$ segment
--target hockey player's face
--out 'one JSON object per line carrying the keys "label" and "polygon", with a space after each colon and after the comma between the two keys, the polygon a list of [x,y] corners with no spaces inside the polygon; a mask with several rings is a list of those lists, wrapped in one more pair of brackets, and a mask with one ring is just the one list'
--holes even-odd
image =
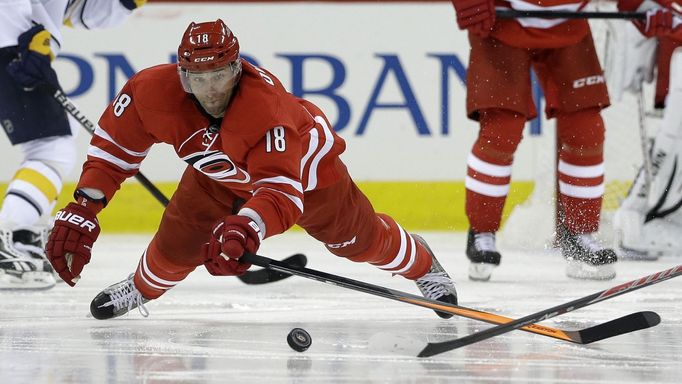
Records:
{"label": "hockey player's face", "polygon": [[222,117],[224,113],[231,96],[237,77],[232,68],[228,66],[215,71],[194,73],[189,71],[186,75],[186,80],[190,89],[207,113],[215,117]]}

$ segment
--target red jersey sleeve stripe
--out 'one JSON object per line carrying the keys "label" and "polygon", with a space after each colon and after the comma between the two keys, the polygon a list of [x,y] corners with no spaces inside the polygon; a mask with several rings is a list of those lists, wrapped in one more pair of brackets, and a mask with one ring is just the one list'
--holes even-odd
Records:
{"label": "red jersey sleeve stripe", "polygon": [[88,149],[87,156],[97,158],[114,165],[119,168],[125,171],[131,171],[139,169],[140,165],[140,162],[134,163],[130,163],[123,160],[105,151],[98,147],[91,145]]}
{"label": "red jersey sleeve stripe", "polygon": [[319,140],[319,134],[315,127],[314,127],[308,132],[309,136],[308,145],[308,150],[304,156],[301,160],[300,165],[300,176],[302,181],[306,180],[305,176],[306,176],[307,165],[310,158],[313,154],[318,148]]}
{"label": "red jersey sleeve stripe", "polygon": [[[322,160],[330,151],[334,143],[334,138],[332,133],[325,120],[322,116],[315,116],[315,120],[322,129],[324,134],[324,143],[321,149],[313,158],[310,164],[305,164],[304,167],[308,168],[308,182],[305,191],[314,190],[317,185],[317,169],[319,164]],[[318,129],[316,126],[314,130]]]}
{"label": "red jersey sleeve stripe", "polygon": [[281,190],[265,187],[260,187],[254,192],[254,196],[256,196],[260,192],[266,190],[270,191],[275,192],[284,196],[290,200],[298,209],[302,214],[304,210],[303,202],[301,198],[297,196],[287,193]]}
{"label": "red jersey sleeve stripe", "polygon": [[101,138],[114,145],[127,154],[131,156],[140,157],[146,157],[149,152],[150,146],[143,151],[134,151],[129,149],[115,141],[109,134],[98,125],[95,130],[95,135]]}
{"label": "red jersey sleeve stripe", "polygon": [[298,192],[302,194],[303,192],[301,182],[292,179],[284,176],[275,176],[277,177],[266,178],[258,180],[254,182],[255,185],[266,184],[270,183],[277,184],[286,184],[291,186]]}

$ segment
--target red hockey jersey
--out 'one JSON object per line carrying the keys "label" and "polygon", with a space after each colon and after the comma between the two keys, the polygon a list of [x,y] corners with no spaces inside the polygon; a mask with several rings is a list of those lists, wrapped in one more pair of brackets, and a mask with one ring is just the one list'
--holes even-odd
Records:
{"label": "red hockey jersey", "polygon": [[78,186],[100,189],[109,201],[126,178],[135,175],[153,143],[166,143],[172,145],[178,157],[211,180],[247,200],[244,206],[255,210],[265,222],[268,237],[283,232],[294,224],[302,213],[304,192],[328,186],[335,181],[339,167],[344,167],[337,156],[345,150],[345,142],[334,133],[328,122],[317,107],[288,93],[274,75],[243,60],[243,74],[221,122],[206,115],[193,97],[182,89],[175,64],[160,65],[141,71],[130,79],[102,116],[91,142]]}
{"label": "red hockey jersey", "polygon": [[[580,20],[528,18],[521,18],[517,19],[498,19],[495,24],[491,36],[510,46],[525,48],[556,48],[575,44],[582,40],[589,31],[589,25],[586,20]],[[495,7],[500,8],[509,8],[523,11],[536,10],[569,11],[577,11],[582,9],[588,1],[580,0],[495,0]]]}

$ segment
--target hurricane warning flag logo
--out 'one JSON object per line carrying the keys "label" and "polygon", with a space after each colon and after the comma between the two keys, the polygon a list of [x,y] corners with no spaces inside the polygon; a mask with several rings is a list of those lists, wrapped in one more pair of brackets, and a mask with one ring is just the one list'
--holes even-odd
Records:
{"label": "hurricane warning flag logo", "polygon": [[223,182],[248,183],[251,180],[249,174],[237,167],[231,159],[225,154],[219,151],[212,151],[208,152],[197,152],[184,157],[182,159],[199,171],[216,181]]}

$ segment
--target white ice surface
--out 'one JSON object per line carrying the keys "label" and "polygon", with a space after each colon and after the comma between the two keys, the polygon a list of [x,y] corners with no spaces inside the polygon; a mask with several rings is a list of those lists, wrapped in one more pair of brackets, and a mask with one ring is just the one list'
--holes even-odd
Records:
{"label": "white ice surface", "polygon": [[[88,317],[90,301],[101,289],[126,277],[135,267],[149,236],[103,236],[96,244],[93,257],[76,289],[60,284],[52,290],[40,292],[0,292],[0,383],[265,383],[467,383],[679,383],[682,370],[682,278],[673,279],[548,320],[542,324],[567,329],[583,328],[637,311],[652,310],[659,313],[663,322],[654,328],[584,346],[517,331],[427,359],[414,357],[427,340],[436,341],[461,337],[490,326],[464,317],[442,320],[429,310],[297,277],[262,286],[246,285],[234,278],[214,278],[201,268],[163,297],[146,305],[152,315],[145,319],[136,311],[119,319],[100,321]],[[580,282],[565,277],[563,260],[555,254],[504,252],[502,263],[489,283],[468,282],[464,234],[426,233],[425,237],[458,285],[460,304],[513,317],[524,316],[682,263],[682,258],[668,258],[653,262],[623,262],[618,265],[617,279],[604,282]],[[415,284],[370,267],[334,257],[315,241],[301,233],[291,233],[267,240],[259,253],[279,259],[300,251],[307,255],[312,268],[412,293],[418,293]],[[304,327],[313,337],[312,347],[302,354],[289,348],[284,338],[292,327]]]}

